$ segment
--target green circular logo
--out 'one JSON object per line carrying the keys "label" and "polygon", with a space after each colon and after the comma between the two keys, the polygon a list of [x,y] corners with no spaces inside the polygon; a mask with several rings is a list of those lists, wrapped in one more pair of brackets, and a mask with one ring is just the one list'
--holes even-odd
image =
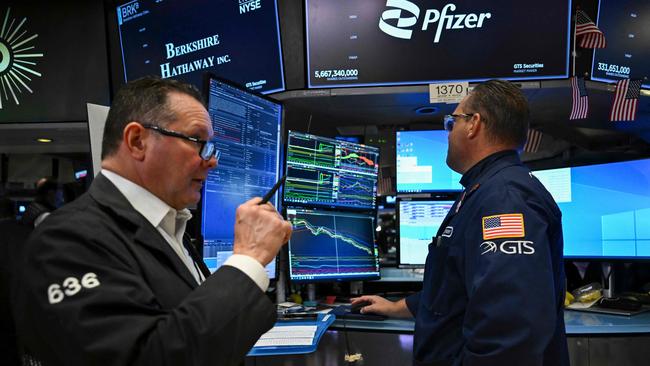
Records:
{"label": "green circular logo", "polygon": [[4,40],[0,39],[0,75],[2,75],[7,72],[10,69],[12,61],[12,56],[8,46],[5,44]]}

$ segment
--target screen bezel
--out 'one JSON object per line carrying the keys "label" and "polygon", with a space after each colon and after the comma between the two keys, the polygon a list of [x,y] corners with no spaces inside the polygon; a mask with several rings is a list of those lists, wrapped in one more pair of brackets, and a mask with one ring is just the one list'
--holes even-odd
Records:
{"label": "screen bezel", "polygon": [[[273,103],[279,105],[281,109],[280,124],[278,133],[279,137],[278,160],[278,170],[276,180],[282,175],[284,163],[283,157],[283,153],[285,146],[285,107],[283,103],[271,97],[248,89],[234,82],[206,71],[203,75],[202,88],[203,104],[207,111],[209,107],[210,89],[210,83],[212,79],[234,88]],[[196,219],[194,229],[198,240],[200,244],[201,254],[203,256],[204,235],[203,230],[203,211],[205,195],[205,182],[201,190],[201,198],[198,203],[196,209]],[[280,251],[274,259],[275,263],[275,272],[272,278],[270,275],[270,280],[276,280],[279,278],[280,264],[279,257],[282,251]],[[276,193],[277,197],[277,208],[278,212],[282,212],[282,198],[284,186]]]}

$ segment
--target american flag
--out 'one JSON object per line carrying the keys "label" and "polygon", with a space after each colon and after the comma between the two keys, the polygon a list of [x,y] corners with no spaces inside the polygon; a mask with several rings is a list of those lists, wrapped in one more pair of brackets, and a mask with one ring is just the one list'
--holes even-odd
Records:
{"label": "american flag", "polygon": [[603,33],[595,24],[584,11],[578,10],[576,14],[576,19],[575,36],[579,46],[583,48],[606,48],[606,41],[605,36]]}
{"label": "american flag", "polygon": [[579,119],[583,119],[587,117],[588,109],[588,97],[584,78],[580,78],[573,76],[575,77],[571,77],[572,95],[573,101],[572,110],[569,119],[572,120]]}
{"label": "american flag", "polygon": [[524,237],[525,235],[523,214],[519,213],[513,214],[504,214],[484,217],[482,218],[483,228],[483,240],[488,240],[500,238],[507,238]]}
{"label": "american flag", "polygon": [[634,121],[636,117],[637,108],[640,95],[640,91],[642,80],[633,80],[625,79],[617,82],[612,110],[610,116],[610,121]]}
{"label": "american flag", "polygon": [[529,129],[527,133],[527,140],[523,148],[523,152],[532,153],[538,152],[543,137],[543,133],[537,130]]}

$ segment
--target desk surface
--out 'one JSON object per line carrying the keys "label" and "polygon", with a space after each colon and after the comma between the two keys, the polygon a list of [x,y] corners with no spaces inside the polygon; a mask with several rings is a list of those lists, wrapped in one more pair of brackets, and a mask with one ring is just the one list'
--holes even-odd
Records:
{"label": "desk surface", "polygon": [[[566,331],[567,335],[605,334],[628,334],[632,333],[643,334],[650,334],[650,312],[644,313],[630,317],[613,315],[600,314],[580,312],[567,310],[565,314]],[[414,325],[414,320],[390,319],[383,321],[370,321],[337,319],[331,327],[331,329],[341,330],[345,327],[349,330],[360,330],[382,332],[409,333],[413,333]]]}

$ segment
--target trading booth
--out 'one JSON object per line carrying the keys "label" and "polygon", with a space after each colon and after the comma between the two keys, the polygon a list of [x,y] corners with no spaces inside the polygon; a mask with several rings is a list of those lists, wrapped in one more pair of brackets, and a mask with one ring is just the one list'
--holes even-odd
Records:
{"label": "trading booth", "polygon": [[[4,124],[39,126],[44,131],[70,128],[82,131],[76,150],[43,151],[84,174],[82,188],[86,189],[93,177],[88,141],[101,141],[96,130],[88,129],[85,101],[108,106],[119,87],[142,76],[153,75],[187,81],[202,91],[220,154],[218,167],[208,174],[187,232],[210,270],[215,272],[233,253],[235,209],[250,198],[267,194],[278,181],[283,186],[268,199],[293,226],[292,238],[265,270],[272,282],[267,294],[277,305],[281,326],[250,351],[245,365],[410,365],[413,361],[414,320],[360,314],[349,305],[352,298],[374,293],[395,301],[421,290],[430,243],[463,189],[459,175],[446,164],[449,140],[442,121],[477,84],[488,79],[507,79],[519,87],[528,99],[531,111],[530,132],[520,157],[549,192],[561,211],[568,296],[564,313],[571,365],[645,365],[650,357],[650,151],[650,3],[646,0],[455,1],[395,0],[105,0],[76,11],[71,4],[50,11],[57,16],[84,10],[79,16],[98,23],[64,47],[93,45],[92,58],[102,61],[68,72],[64,62],[47,66],[58,40],[34,40],[21,33],[22,17],[29,32],[46,34],[30,21],[33,9],[14,0],[0,21],[0,133],[15,133]],[[33,190],[15,189],[22,151],[0,137],[2,188],[23,212]],[[591,23],[605,37],[583,41],[583,28]],[[62,91],[47,89],[47,79],[67,78],[54,82]],[[291,326],[314,326],[302,329],[289,332]],[[532,287],[529,296],[539,296]]]}

